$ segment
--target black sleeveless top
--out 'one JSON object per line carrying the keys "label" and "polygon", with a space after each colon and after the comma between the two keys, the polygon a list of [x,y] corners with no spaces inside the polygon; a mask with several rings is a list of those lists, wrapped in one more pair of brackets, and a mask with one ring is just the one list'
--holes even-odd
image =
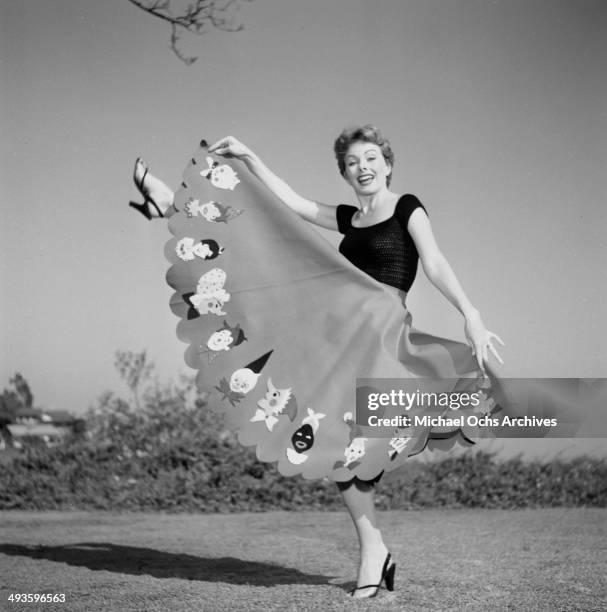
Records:
{"label": "black sleeveless top", "polygon": [[407,229],[409,217],[416,208],[420,207],[427,213],[425,208],[416,196],[407,193],[398,200],[393,216],[374,225],[363,227],[352,226],[351,219],[358,208],[350,205],[337,205],[336,216],[339,232],[345,235],[339,246],[339,251],[354,265],[378,281],[405,291],[409,290],[415,278],[419,256],[414,242]]}

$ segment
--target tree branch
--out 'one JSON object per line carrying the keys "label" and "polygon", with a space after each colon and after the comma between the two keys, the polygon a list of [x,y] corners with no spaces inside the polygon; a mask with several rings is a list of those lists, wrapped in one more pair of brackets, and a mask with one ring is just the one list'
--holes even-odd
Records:
{"label": "tree branch", "polygon": [[179,43],[181,35],[184,31],[200,35],[209,31],[211,26],[223,31],[236,32],[243,29],[243,23],[236,23],[236,15],[243,2],[249,2],[253,0],[196,0],[188,5],[179,12],[173,13],[170,0],[127,0],[139,9],[171,25],[171,49],[179,59],[188,65],[196,61],[197,57],[187,56],[180,50]]}

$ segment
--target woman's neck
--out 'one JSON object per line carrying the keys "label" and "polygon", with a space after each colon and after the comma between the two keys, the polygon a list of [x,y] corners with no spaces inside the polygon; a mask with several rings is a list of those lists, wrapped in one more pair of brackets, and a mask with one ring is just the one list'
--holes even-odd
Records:
{"label": "woman's neck", "polygon": [[360,210],[363,215],[367,215],[371,214],[375,211],[384,207],[384,205],[392,204],[398,195],[386,189],[382,190],[369,196],[358,194],[357,195]]}

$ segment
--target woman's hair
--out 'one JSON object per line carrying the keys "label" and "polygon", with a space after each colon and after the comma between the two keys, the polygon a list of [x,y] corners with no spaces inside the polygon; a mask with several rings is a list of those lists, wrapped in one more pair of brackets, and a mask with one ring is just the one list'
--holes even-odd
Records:
{"label": "woman's hair", "polygon": [[[356,142],[371,142],[379,147],[386,162],[393,168],[395,158],[389,141],[383,137],[379,129],[368,124],[361,127],[345,128],[335,141],[334,146],[334,150],[340,172],[343,177],[345,174],[345,157],[348,150],[351,145]],[[387,186],[389,186],[392,178],[391,173],[386,180]]]}

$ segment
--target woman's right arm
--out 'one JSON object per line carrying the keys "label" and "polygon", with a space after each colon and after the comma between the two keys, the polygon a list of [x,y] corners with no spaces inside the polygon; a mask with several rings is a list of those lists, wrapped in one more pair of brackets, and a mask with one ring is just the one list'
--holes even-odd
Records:
{"label": "woman's right arm", "polygon": [[337,231],[336,208],[331,206],[310,200],[299,195],[285,182],[269,169],[261,159],[248,147],[233,137],[229,136],[218,141],[209,147],[209,152],[228,157],[234,157],[243,161],[251,173],[255,176],[275,195],[285,204],[304,219],[327,229]]}

